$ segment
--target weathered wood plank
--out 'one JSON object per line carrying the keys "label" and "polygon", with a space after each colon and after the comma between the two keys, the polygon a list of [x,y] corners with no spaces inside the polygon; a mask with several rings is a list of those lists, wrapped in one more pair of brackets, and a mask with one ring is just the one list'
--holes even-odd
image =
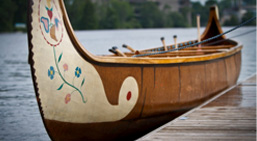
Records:
{"label": "weathered wood plank", "polygon": [[249,79],[239,84],[235,87],[217,98],[194,109],[161,127],[140,139],[139,140],[149,141],[152,140],[196,140],[256,140],[256,75]]}
{"label": "weathered wood plank", "polygon": [[169,138],[171,137],[157,136],[159,137],[155,137],[150,139],[146,139],[146,141],[153,141],[151,140],[158,141],[168,140],[171,141],[197,141],[201,140],[199,141],[206,140],[227,140],[240,141],[244,140],[242,141],[250,141],[255,140],[255,137],[244,136],[244,137],[231,136],[229,137],[213,137],[209,136],[199,137],[200,136],[196,137],[190,137],[192,136],[186,137],[177,137]]}

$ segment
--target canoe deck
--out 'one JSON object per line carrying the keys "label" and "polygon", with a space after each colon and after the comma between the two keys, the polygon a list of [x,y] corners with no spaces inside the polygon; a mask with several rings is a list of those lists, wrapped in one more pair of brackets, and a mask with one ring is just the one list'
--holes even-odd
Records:
{"label": "canoe deck", "polygon": [[145,136],[139,139],[140,141],[149,140],[256,140],[256,74],[245,81],[236,85],[236,86],[230,88],[217,95],[217,96],[198,107],[190,111],[170,122],[151,132]]}

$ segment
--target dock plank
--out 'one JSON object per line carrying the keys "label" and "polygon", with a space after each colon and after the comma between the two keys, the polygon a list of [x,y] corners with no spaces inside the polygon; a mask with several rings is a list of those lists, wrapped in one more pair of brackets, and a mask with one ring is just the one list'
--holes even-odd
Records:
{"label": "dock plank", "polygon": [[137,140],[141,141],[161,140],[227,140],[256,140],[256,75],[255,75],[243,82],[227,90],[220,94],[215,98],[194,109],[170,122],[157,129],[143,137]]}

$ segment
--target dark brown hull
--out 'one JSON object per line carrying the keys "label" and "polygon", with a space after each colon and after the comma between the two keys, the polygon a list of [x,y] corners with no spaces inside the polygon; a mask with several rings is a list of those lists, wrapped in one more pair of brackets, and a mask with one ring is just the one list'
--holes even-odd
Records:
{"label": "dark brown hull", "polygon": [[87,124],[83,124],[69,123],[50,120],[45,120],[45,125],[51,138],[51,139],[63,141],[64,140],[120,140],[134,140],[142,136],[156,128],[164,124],[178,116],[183,113],[187,111],[187,110],[178,111],[170,113],[163,115],[156,116],[148,118],[144,118],[131,120],[126,120],[114,122],[93,123]]}

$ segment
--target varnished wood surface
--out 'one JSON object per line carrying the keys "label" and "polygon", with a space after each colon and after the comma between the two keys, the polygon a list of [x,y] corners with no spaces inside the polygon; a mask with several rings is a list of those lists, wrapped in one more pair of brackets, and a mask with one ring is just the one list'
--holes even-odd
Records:
{"label": "varnished wood surface", "polygon": [[154,131],[143,137],[139,139],[140,141],[151,140],[252,140],[256,140],[256,75],[247,80],[241,83],[227,91],[218,95],[215,99],[211,100],[168,123]]}

